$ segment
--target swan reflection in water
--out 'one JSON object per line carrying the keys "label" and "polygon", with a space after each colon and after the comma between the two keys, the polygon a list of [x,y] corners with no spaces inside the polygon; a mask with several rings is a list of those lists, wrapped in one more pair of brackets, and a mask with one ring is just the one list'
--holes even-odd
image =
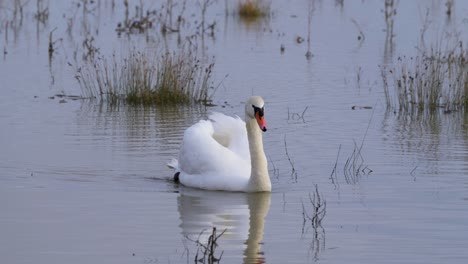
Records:
{"label": "swan reflection in water", "polygon": [[[269,192],[255,193],[236,193],[205,191],[186,188],[181,188],[178,200],[178,209],[180,214],[182,235],[196,240],[200,236],[199,238],[202,243],[206,243],[213,227],[217,228],[219,234],[226,229],[225,233],[218,239],[219,248],[219,252],[214,252],[219,256],[224,249],[223,259],[229,258],[227,251],[243,251],[244,257],[244,263],[265,263],[264,254],[261,249],[264,229],[265,218],[269,212],[271,195]],[[190,252],[190,259],[194,256],[195,252]]]}

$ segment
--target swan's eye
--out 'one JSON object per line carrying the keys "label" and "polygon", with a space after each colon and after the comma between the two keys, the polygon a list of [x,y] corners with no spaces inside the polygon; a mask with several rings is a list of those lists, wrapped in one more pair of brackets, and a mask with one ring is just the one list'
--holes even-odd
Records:
{"label": "swan's eye", "polygon": [[252,105],[252,106],[254,109],[254,113],[257,113],[258,111],[259,116],[262,117],[264,116],[264,107],[260,108],[255,106],[256,105]]}

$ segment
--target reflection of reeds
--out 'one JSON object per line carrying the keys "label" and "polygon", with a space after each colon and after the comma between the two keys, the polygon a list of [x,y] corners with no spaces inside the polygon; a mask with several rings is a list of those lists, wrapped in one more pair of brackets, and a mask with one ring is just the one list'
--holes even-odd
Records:
{"label": "reflection of reeds", "polygon": [[119,34],[125,32],[129,34],[136,33],[145,33],[149,29],[153,27],[153,24],[157,17],[157,12],[153,10],[147,10],[145,14],[143,14],[143,7],[137,8],[135,9],[140,10],[133,18],[128,18],[128,3],[125,1],[127,10],[124,22],[118,22],[116,30]]}
{"label": "reflection of reeds", "polygon": [[209,93],[210,80],[214,64],[212,63],[205,67],[192,52],[182,51],[178,53],[166,53],[160,57],[148,52],[132,52],[129,56],[118,61],[115,55],[110,59],[98,57],[91,61],[87,62],[81,67],[76,69],[76,78],[79,82],[84,97],[105,99],[112,104],[123,100],[131,104],[166,104],[198,102],[204,104],[210,103],[211,92]]}
{"label": "reflection of reeds", "polygon": [[[207,11],[209,6],[213,5],[216,2],[213,0],[201,0],[198,3],[200,7],[202,19],[201,17],[201,23],[200,28],[201,26],[201,32],[204,33],[207,28],[206,26],[205,28],[206,12]],[[211,27],[213,31],[215,23],[214,23],[207,27]]]}
{"label": "reflection of reeds", "polygon": [[268,15],[270,11],[270,4],[262,0],[246,0],[243,2],[239,2],[239,8],[238,12],[241,17],[248,18],[256,18]]}
{"label": "reflection of reeds", "polygon": [[384,5],[384,11],[386,27],[385,32],[386,32],[385,47],[385,54],[388,55],[392,55],[393,53],[393,48],[394,26],[394,22],[397,11],[396,5],[397,5],[399,1],[391,0],[385,0]]}
{"label": "reflection of reeds", "polygon": [[44,24],[46,23],[49,17],[49,10],[48,6],[44,6],[44,4],[43,0],[37,0],[37,11],[34,16],[40,22]]}
{"label": "reflection of reeds", "polygon": [[325,246],[325,231],[321,224],[326,214],[326,201],[321,196],[318,190],[318,186],[315,184],[315,189],[312,195],[309,192],[309,200],[312,207],[312,213],[310,216],[305,207],[302,201],[302,207],[303,211],[302,213],[303,217],[302,236],[306,233],[307,229],[305,229],[305,225],[310,220],[313,231],[313,237],[310,249],[313,253],[315,262],[319,259],[320,252],[324,250]]}
{"label": "reflection of reeds", "polygon": [[394,17],[395,17],[397,13],[396,4],[395,0],[385,0],[384,7],[384,13],[385,17],[386,27],[387,39],[388,37],[392,38],[393,36],[394,22]]}
{"label": "reflection of reeds", "polygon": [[223,254],[222,251],[219,257],[215,257],[215,251],[218,245],[217,240],[224,234],[227,229],[223,230],[219,235],[217,234],[216,227],[213,227],[212,232],[208,239],[206,243],[203,243],[200,239],[205,230],[202,231],[196,241],[188,237],[185,237],[190,241],[196,243],[197,247],[197,252],[194,259],[194,263],[219,263]]}
{"label": "reflection of reeds", "polygon": [[[459,42],[458,47],[443,51],[440,46],[433,48],[427,51],[420,51],[418,55],[414,57],[402,57],[398,58],[397,63],[392,69],[388,70],[385,68],[381,68],[385,95],[388,108],[396,108],[401,111],[410,112],[428,109],[432,111],[439,107],[444,107],[448,112],[466,106],[467,102],[468,86],[468,50],[464,47],[462,42]],[[396,99],[393,97],[389,90],[391,85],[387,76],[388,72],[393,78],[393,87]]]}
{"label": "reflection of reeds", "polygon": [[316,185],[315,184],[315,189],[312,195],[309,192],[309,199],[310,203],[312,206],[312,214],[310,215],[308,214],[303,202],[302,201],[303,215],[303,225],[304,223],[304,226],[308,219],[309,220],[311,221],[311,225],[315,228],[319,227],[326,214],[326,203],[325,199],[322,198],[318,190],[318,186]]}

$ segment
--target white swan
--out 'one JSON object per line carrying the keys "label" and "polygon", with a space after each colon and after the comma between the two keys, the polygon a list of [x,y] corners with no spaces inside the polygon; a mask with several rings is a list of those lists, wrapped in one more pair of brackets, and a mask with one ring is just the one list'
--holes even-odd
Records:
{"label": "white swan", "polygon": [[186,186],[210,190],[217,190],[251,192],[271,192],[271,182],[269,177],[266,157],[263,149],[262,132],[267,130],[264,114],[264,100],[258,96],[251,96],[245,104],[245,123],[238,117],[234,118],[220,113],[215,113],[209,116],[209,120],[202,120],[190,127],[185,132],[178,159],[174,159],[167,165],[175,170],[174,180]]}

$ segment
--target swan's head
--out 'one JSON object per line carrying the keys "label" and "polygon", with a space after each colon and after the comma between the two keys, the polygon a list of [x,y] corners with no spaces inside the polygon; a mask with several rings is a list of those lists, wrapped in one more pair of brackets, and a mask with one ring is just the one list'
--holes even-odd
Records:
{"label": "swan's head", "polygon": [[259,96],[251,96],[247,101],[245,106],[246,118],[252,119],[256,119],[260,129],[264,132],[267,131],[267,127],[266,122],[264,116],[264,100]]}

